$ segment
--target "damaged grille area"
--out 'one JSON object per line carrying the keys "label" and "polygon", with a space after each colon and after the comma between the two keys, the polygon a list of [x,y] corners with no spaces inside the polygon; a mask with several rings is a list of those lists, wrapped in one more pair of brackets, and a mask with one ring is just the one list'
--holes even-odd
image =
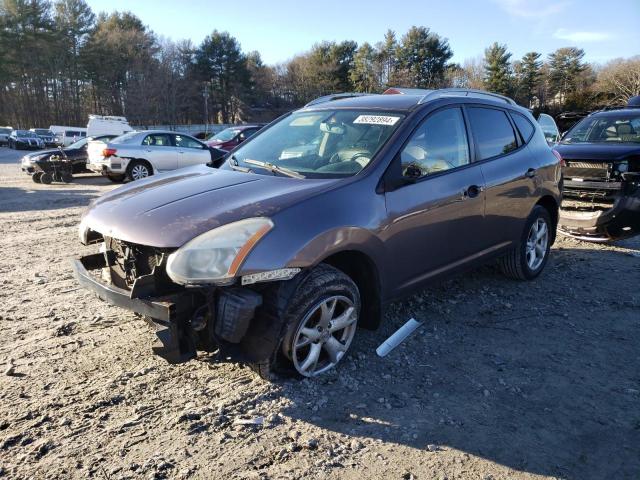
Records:
{"label": "damaged grille area", "polygon": [[113,260],[109,269],[110,283],[120,288],[131,290],[136,280],[141,277],[154,274],[160,293],[172,290],[175,286],[168,277],[165,270],[166,258],[170,252],[152,247],[134,244],[104,236],[106,250],[113,252]]}
{"label": "damaged grille area", "polygon": [[569,161],[568,160],[564,171],[565,177],[570,178],[577,177],[590,180],[598,180],[605,181],[609,176],[609,168],[610,164],[603,162]]}

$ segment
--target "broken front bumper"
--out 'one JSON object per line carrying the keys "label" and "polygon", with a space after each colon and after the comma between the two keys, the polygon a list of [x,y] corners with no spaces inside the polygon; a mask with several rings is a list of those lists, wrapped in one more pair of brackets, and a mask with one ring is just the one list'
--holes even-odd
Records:
{"label": "broken front bumper", "polygon": [[106,302],[131,311],[143,316],[154,327],[159,343],[153,346],[153,351],[172,363],[178,363],[195,357],[195,344],[188,334],[188,322],[192,313],[198,305],[196,297],[188,292],[183,292],[156,298],[133,298],[135,288],[130,291],[102,282],[90,271],[101,270],[107,266],[107,258],[103,253],[99,253],[71,260],[74,274],[81,286],[92,291],[101,299]]}
{"label": "broken front bumper", "polygon": [[179,363],[195,358],[198,349],[211,352],[218,350],[242,360],[262,359],[262,350],[255,347],[248,355],[239,347],[254,319],[255,310],[262,304],[262,295],[245,287],[205,288],[186,289],[178,287],[176,292],[160,296],[155,293],[161,290],[155,282],[161,282],[154,273],[137,277],[130,290],[103,282],[98,276],[103,270],[113,264],[113,251],[107,251],[71,260],[74,274],[80,285],[92,291],[103,301],[142,315],[148,323],[154,327],[158,339],[152,350],[171,363]]}
{"label": "broken front bumper", "polygon": [[[613,182],[605,186],[610,190],[617,191],[610,208],[590,211],[586,209],[567,208],[563,206],[560,211],[559,230],[563,234],[584,240],[602,242],[624,238],[640,233],[640,174],[627,174],[622,182]],[[603,182],[573,182],[565,180],[565,201],[572,188],[578,188],[582,189],[589,188],[600,191],[604,190]],[[588,200],[583,204],[588,205]]]}

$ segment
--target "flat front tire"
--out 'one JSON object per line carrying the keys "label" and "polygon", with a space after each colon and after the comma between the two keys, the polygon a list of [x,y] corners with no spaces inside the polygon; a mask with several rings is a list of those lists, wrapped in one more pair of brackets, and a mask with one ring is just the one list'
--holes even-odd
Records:
{"label": "flat front tire", "polygon": [[554,225],[548,211],[540,205],[536,205],[529,216],[518,244],[501,259],[501,269],[506,276],[519,280],[531,280],[537,277],[542,271],[547,262],[552,241]]}
{"label": "flat front tire", "polygon": [[[294,288],[286,288],[292,285],[277,285],[263,295],[263,305],[257,313],[255,320],[243,342],[245,349],[251,349],[252,345],[268,337],[267,341],[271,346],[265,357],[254,362],[250,362],[250,366],[261,376],[266,379],[273,379],[276,374],[301,378],[318,376],[334,368],[345,356],[354,338],[361,309],[360,295],[357,286],[349,277],[339,270],[328,265],[321,264],[309,271],[300,274],[302,278],[291,280]],[[268,318],[273,315],[281,315],[282,322],[272,323]],[[270,324],[272,332],[266,331]]]}

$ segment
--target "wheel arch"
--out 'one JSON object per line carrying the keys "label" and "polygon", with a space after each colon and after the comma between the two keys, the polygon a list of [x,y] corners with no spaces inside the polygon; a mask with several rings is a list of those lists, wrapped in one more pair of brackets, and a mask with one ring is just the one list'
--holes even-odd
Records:
{"label": "wheel arch", "polygon": [[129,162],[127,166],[127,173],[132,165],[137,162],[139,163],[143,163],[147,165],[148,165],[151,170],[152,175],[158,174],[157,170],[154,165],[150,160],[144,158],[130,157],[122,157],[120,158],[125,158],[129,160]]}
{"label": "wheel arch", "polygon": [[333,266],[344,273],[352,279],[358,288],[361,296],[362,308],[359,325],[370,330],[376,329],[381,324],[382,318],[382,301],[380,275],[375,263],[370,256],[358,250],[344,250],[339,252],[333,253],[320,262]]}
{"label": "wheel arch", "polygon": [[541,197],[536,204],[537,205],[541,206],[547,210],[550,216],[553,223],[551,243],[552,245],[555,241],[556,237],[556,232],[558,224],[559,218],[559,207],[558,203],[554,197],[550,195],[546,195]]}

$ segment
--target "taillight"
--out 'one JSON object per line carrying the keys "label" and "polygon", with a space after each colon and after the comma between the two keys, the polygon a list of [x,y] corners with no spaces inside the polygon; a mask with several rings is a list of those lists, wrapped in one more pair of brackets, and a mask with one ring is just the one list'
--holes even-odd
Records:
{"label": "taillight", "polygon": [[553,154],[554,154],[559,161],[561,167],[566,167],[566,163],[559,152],[554,149],[552,149]]}
{"label": "taillight", "polygon": [[116,154],[117,150],[112,148],[104,148],[102,154],[103,152],[103,157],[106,158],[112,156],[113,156]]}

